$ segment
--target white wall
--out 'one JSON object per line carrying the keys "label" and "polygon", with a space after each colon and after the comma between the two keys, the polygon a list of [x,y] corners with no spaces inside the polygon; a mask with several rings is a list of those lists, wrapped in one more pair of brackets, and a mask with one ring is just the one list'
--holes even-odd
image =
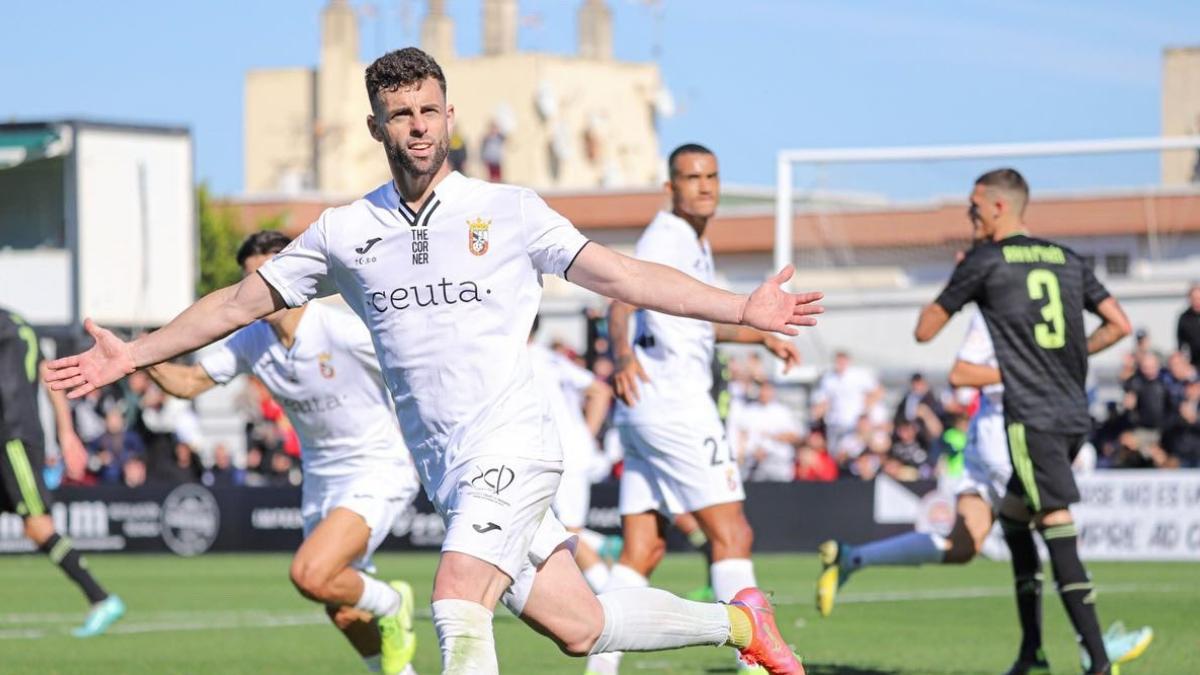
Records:
{"label": "white wall", "polygon": [[0,306],[13,310],[35,325],[61,325],[71,322],[71,284],[70,253],[64,249],[50,249],[16,250],[0,250]]}
{"label": "white wall", "polygon": [[82,126],[76,136],[77,196],[81,319],[89,316],[101,323],[132,326],[163,324],[193,301],[196,272],[196,230],[191,141],[188,136]]}

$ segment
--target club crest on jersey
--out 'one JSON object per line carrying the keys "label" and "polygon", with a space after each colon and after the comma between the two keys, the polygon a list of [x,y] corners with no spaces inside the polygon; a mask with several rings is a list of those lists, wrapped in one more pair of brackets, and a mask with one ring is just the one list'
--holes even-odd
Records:
{"label": "club crest on jersey", "polygon": [[335,375],[335,369],[331,363],[332,355],[326,351],[318,355],[319,366],[319,370],[322,376],[327,379],[332,379]]}
{"label": "club crest on jersey", "polygon": [[468,221],[469,235],[468,243],[470,252],[474,255],[481,256],[487,252],[489,247],[489,228],[492,221],[480,218]]}

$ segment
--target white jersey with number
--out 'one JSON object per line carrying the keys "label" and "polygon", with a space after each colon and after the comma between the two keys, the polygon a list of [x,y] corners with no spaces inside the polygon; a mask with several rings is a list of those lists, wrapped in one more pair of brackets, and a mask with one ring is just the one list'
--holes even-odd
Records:
{"label": "white jersey with number", "polygon": [[367,328],[357,318],[345,311],[319,303],[308,304],[295,329],[295,339],[290,349],[284,347],[271,327],[263,319],[246,326],[201,359],[200,364],[217,384],[225,384],[240,373],[252,374],[261,381],[284,410],[299,437],[305,478],[345,476],[384,466],[410,465],[409,455],[400,434]]}
{"label": "white jersey with number", "polygon": [[[964,455],[965,476],[957,491],[978,493],[994,507],[998,508],[1012,470],[1008,449],[1004,421],[1002,384],[993,384],[982,388],[979,409],[971,420]],[[977,310],[971,318],[964,341],[957,355],[958,359],[968,363],[999,368],[989,331],[981,313]]]}
{"label": "white jersey with number", "polygon": [[534,460],[560,461],[561,453],[552,421],[532,375],[526,340],[542,295],[542,274],[564,275],[587,241],[566,219],[549,208],[532,190],[466,178],[454,171],[438,183],[418,213],[409,210],[391,181],[351,204],[329,210],[258,272],[292,307],[299,306],[313,298],[340,293],[369,328],[409,448],[428,491],[436,491],[444,474],[474,457],[499,455]]}
{"label": "white jersey with number", "polygon": [[[650,381],[638,383],[639,391],[637,404],[631,408],[619,402],[616,419],[618,424],[659,425],[701,417],[707,421],[719,417],[710,394],[715,343],[714,329],[711,322],[676,316],[648,310],[639,310],[636,314],[636,325],[633,340],[635,353]],[[692,226],[674,214],[660,211],[639,238],[634,254],[637,258],[669,266],[710,285],[715,281],[713,257],[708,241],[699,238]]]}

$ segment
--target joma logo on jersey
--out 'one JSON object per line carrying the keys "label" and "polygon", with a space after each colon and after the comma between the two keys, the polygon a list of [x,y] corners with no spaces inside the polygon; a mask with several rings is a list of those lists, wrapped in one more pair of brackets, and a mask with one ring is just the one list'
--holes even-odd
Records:
{"label": "joma logo on jersey", "polygon": [[[368,302],[377,312],[382,313],[391,310],[404,310],[414,306],[421,307],[458,304],[468,302],[483,302],[478,285],[474,281],[452,282],[443,277],[440,283],[434,284],[417,285],[395,288],[390,291],[368,291],[367,296]],[[491,289],[484,289],[483,295],[491,294]]]}
{"label": "joma logo on jersey", "polygon": [[361,246],[354,249],[359,256],[355,258],[355,263],[359,265],[365,265],[377,261],[376,257],[367,255],[372,248],[383,239],[379,237],[375,237],[369,239]]}
{"label": "joma logo on jersey", "polygon": [[481,256],[487,252],[489,247],[489,228],[492,221],[480,218],[468,221],[468,243],[470,252],[474,255]]}

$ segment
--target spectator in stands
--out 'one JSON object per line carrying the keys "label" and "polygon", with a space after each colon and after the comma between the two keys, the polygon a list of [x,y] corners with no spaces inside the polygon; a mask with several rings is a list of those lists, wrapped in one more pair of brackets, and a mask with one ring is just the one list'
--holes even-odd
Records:
{"label": "spectator in stands", "polygon": [[1184,399],[1186,386],[1197,377],[1197,370],[1182,351],[1177,351],[1172,353],[1168,359],[1167,367],[1163,374],[1170,407],[1174,408]]}
{"label": "spectator in stands", "polygon": [[871,423],[868,416],[865,414],[860,416],[854,432],[843,436],[836,447],[832,448],[831,452],[836,464],[844,467],[857,458],[866,450],[871,439],[875,433],[875,429]]}
{"label": "spectator in stands", "polygon": [[813,431],[798,450],[796,460],[796,480],[803,481],[831,482],[836,480],[839,476],[839,467],[827,451],[823,434],[818,431]]}
{"label": "spectator in stands", "polygon": [[231,455],[224,444],[219,443],[214,447],[212,466],[205,470],[202,475],[202,483],[209,487],[228,487],[245,485],[245,470],[237,467],[233,464]]}
{"label": "spectator in stands", "polygon": [[271,454],[266,475],[268,485],[277,486],[300,486],[300,472],[293,457],[285,452],[278,451]]}
{"label": "spectator in stands", "polygon": [[821,378],[814,396],[815,402],[812,411],[812,420],[822,420],[829,446],[837,449],[843,436],[853,432],[861,416],[872,413],[872,409],[882,398],[883,390],[875,376],[867,370],[852,365],[849,353],[845,351],[838,351],[835,356],[833,369],[825,373]]}
{"label": "spectator in stands", "polygon": [[1130,416],[1130,422],[1139,447],[1159,446],[1161,438],[1161,432],[1165,425],[1170,404],[1167,385],[1159,357],[1151,350],[1140,355],[1138,372],[1125,383],[1124,409]]}
{"label": "spectator in stands", "polygon": [[[916,423],[904,420],[896,425],[894,438],[888,459],[885,463],[885,471],[894,478],[907,481],[933,478],[937,456],[930,446],[923,443]],[[937,433],[940,437],[940,427]]]}
{"label": "spectator in stands", "polygon": [[267,467],[264,463],[264,452],[262,447],[258,445],[252,445],[247,449],[246,458],[246,465],[244,477],[244,484],[253,487],[259,487],[267,484]]}
{"label": "spectator in stands", "polygon": [[108,411],[105,417],[106,428],[104,433],[89,446],[88,471],[96,476],[99,482],[114,484],[121,482],[123,465],[131,457],[135,456],[144,459],[145,449],[141,439],[134,433],[125,428],[126,416],[121,406],[115,404]]}
{"label": "spectator in stands", "polygon": [[468,157],[468,152],[467,145],[459,130],[455,129],[449,140],[449,149],[447,154],[447,158],[453,171],[455,171],[466,174],[465,168]]}
{"label": "spectator in stands", "polygon": [[85,445],[90,444],[105,433],[105,414],[110,407],[119,403],[111,387],[104,387],[90,392],[82,398],[73,403],[72,410],[77,434]]}
{"label": "spectator in stands", "polygon": [[191,483],[200,481],[202,469],[192,448],[187,444],[178,440],[174,445],[172,457],[170,463],[159,467],[158,471],[154,475],[155,480],[171,484]]}
{"label": "spectator in stands", "polygon": [[502,178],[502,168],[504,160],[504,154],[505,136],[501,131],[496,123],[491,122],[486,133],[481,142],[480,157],[487,171],[487,179],[492,182],[500,182]]}
{"label": "spectator in stands", "polygon": [[147,468],[145,463],[140,456],[132,456],[127,459],[122,468],[122,481],[125,486],[131,488],[136,488],[145,484],[147,479]]}
{"label": "spectator in stands", "polygon": [[1154,351],[1150,334],[1146,328],[1142,327],[1136,330],[1133,354],[1136,363],[1140,363],[1143,356]]}
{"label": "spectator in stands", "polygon": [[137,371],[134,375],[143,375],[144,384],[136,387],[140,394],[136,401],[137,410],[133,416],[134,422],[131,428],[141,436],[146,446],[146,463],[149,474],[154,481],[174,482],[172,465],[175,460],[175,454],[177,417],[181,411],[178,406],[183,402],[176,399],[171,399],[141,371]]}
{"label": "spectator in stands", "polygon": [[1200,368],[1200,279],[1192,284],[1188,294],[1189,306],[1179,317],[1176,332],[1178,349],[1187,353],[1194,367]]}
{"label": "spectator in stands", "polygon": [[1183,468],[1200,468],[1200,379],[1193,379],[1185,385],[1182,399],[1174,409],[1168,420],[1165,444],[1169,452]]}
{"label": "spectator in stands", "polygon": [[750,465],[749,480],[788,482],[794,480],[796,471],[796,447],[802,440],[803,429],[792,411],[777,399],[774,386],[769,382],[763,382],[759,387],[757,400],[748,407],[745,413],[748,431],[748,437],[745,445]]}
{"label": "spectator in stands", "polygon": [[[923,444],[927,446],[941,435],[943,426],[941,419],[946,415],[942,405],[932,390],[928,381],[919,373],[914,373],[911,377],[908,391],[902,397],[893,416],[893,423],[896,427],[902,422],[909,422],[916,425]],[[930,418],[936,419],[936,423],[931,427]]]}

